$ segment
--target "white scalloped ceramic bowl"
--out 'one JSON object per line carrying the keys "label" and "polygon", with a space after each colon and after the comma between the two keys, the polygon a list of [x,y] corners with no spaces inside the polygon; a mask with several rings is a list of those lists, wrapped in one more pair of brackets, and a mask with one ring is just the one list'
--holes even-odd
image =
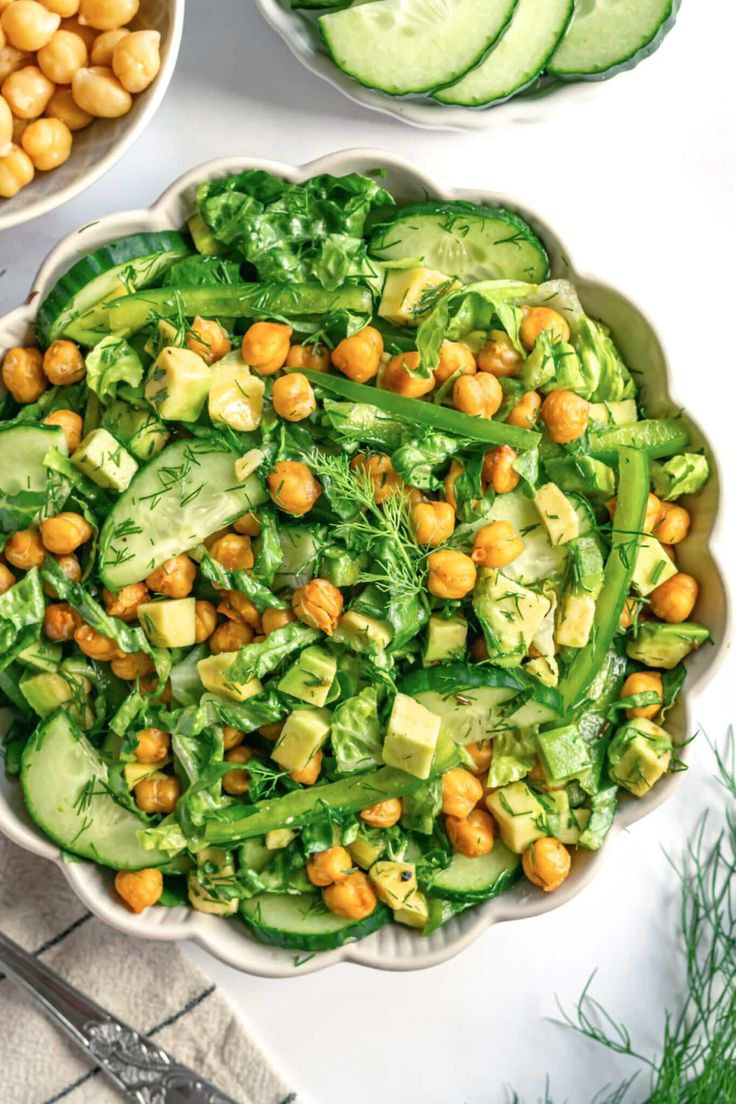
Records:
{"label": "white scalloped ceramic bowl", "polygon": [[12,199],[0,199],[0,230],[34,219],[60,206],[85,190],[110,169],[127,151],[147,127],[159,108],[172,78],[179,52],[184,20],[185,0],[143,0],[133,25],[137,29],[155,29],[161,33],[161,68],[153,85],[134,99],[133,107],[127,115],[118,119],[97,120],[89,127],[75,135],[71,157],[65,164],[52,172],[36,174],[35,179]]}
{"label": "white scalloped ceramic bowl", "polygon": [[[608,323],[627,361],[650,382],[647,393],[654,414],[677,408],[688,395],[675,389],[668,399],[670,375],[679,382],[688,379],[689,363],[681,344],[673,343],[670,364],[651,322],[622,294],[599,281],[575,272],[557,235],[534,213],[520,208],[509,199],[489,192],[444,191],[401,159],[378,150],[354,150],[335,154],[298,168],[264,160],[237,158],[207,163],[178,180],[151,209],[107,216],[64,239],[51,253],[38,273],[28,302],[0,320],[0,359],[9,346],[31,340],[37,302],[80,254],[126,234],[180,227],[192,210],[197,184],[249,168],[260,168],[298,182],[320,173],[387,171],[383,183],[400,201],[415,202],[429,197],[471,200],[513,208],[532,223],[550,249],[553,276],[573,278],[588,311]],[[58,864],[76,893],[97,916],[130,935],[162,940],[193,939],[228,964],[246,972],[273,977],[294,975],[294,953],[254,942],[238,920],[225,920],[183,908],[153,908],[137,918],[125,911],[113,897],[111,873],[87,863],[65,864],[58,848],[40,833],[28,817],[17,781],[0,777],[0,830],[23,847]],[[619,834],[668,799],[685,776],[679,773],[667,776],[647,798],[624,801],[603,851],[578,854],[566,885],[551,898],[522,881],[496,900],[462,914],[427,939],[391,924],[362,941],[312,958],[299,968],[300,975],[343,960],[393,971],[428,967],[453,957],[499,921],[530,917],[566,904],[600,871]],[[704,493],[692,503],[693,525],[689,539],[677,550],[681,565],[699,578],[703,588],[696,616],[710,626],[718,646],[703,648],[691,659],[687,693],[671,716],[670,727],[678,739],[690,734],[688,702],[713,674],[729,634],[728,600],[715,558],[719,480],[717,468]],[[695,447],[706,444],[697,426],[690,424]]]}

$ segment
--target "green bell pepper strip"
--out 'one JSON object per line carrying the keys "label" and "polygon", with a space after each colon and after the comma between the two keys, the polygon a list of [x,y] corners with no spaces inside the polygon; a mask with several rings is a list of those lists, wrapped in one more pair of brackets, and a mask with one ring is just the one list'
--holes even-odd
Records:
{"label": "green bell pepper strip", "polygon": [[649,490],[649,462],[647,453],[625,445],[619,454],[619,481],[617,503],[613,524],[612,548],[606,564],[603,585],[596,606],[596,614],[590,641],[586,646],[578,651],[566,674],[557,687],[562,697],[564,718],[568,719],[588,702],[585,696],[602,667],[619,625],[621,615],[630,587],[643,526]]}
{"label": "green bell pepper strip", "polygon": [[469,415],[437,405],[426,403],[374,387],[356,383],[340,376],[312,371],[301,368],[299,370],[313,385],[334,393],[355,403],[371,405],[402,421],[428,427],[466,439],[492,445],[508,445],[519,451],[527,450],[536,446],[542,437],[539,433],[522,429],[486,418]]}
{"label": "green bell pepper strip", "polygon": [[[383,767],[375,771],[314,788],[297,790],[278,798],[259,802],[250,808],[239,804],[228,807],[215,818],[206,820],[204,827],[204,841],[213,844],[224,844],[260,836],[274,829],[299,827],[324,816],[330,809],[342,813],[356,813],[370,805],[392,798],[401,797],[427,785],[427,780],[418,778],[394,767]],[[461,763],[462,757],[458,747],[448,738],[440,737],[430,777],[435,778]]]}
{"label": "green bell pepper strip", "polygon": [[339,309],[370,315],[373,309],[372,296],[367,288],[349,284],[331,291],[316,284],[261,284],[253,283],[218,287],[151,289],[98,304],[78,316],[65,330],[65,335],[85,345],[94,345],[102,337],[111,333],[126,337],[140,330],[149,323],[161,319],[192,318],[197,315],[227,319],[317,316]]}
{"label": "green bell pepper strip", "polygon": [[679,418],[645,420],[596,432],[590,434],[590,454],[595,458],[608,462],[615,462],[621,449],[626,446],[645,452],[649,460],[672,455],[687,447],[690,437],[688,430]]}

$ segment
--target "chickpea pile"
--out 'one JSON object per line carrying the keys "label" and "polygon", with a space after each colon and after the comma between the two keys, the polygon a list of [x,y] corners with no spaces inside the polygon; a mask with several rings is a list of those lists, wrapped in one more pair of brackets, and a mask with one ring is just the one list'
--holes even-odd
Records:
{"label": "chickpea pile", "polygon": [[71,154],[74,134],[90,125],[97,118],[117,118],[130,112],[134,96],[148,89],[160,70],[160,33],[154,30],[130,30],[129,25],[137,15],[141,0],[5,0],[0,6],[0,198],[12,198],[32,181],[36,172],[48,172],[64,164]]}

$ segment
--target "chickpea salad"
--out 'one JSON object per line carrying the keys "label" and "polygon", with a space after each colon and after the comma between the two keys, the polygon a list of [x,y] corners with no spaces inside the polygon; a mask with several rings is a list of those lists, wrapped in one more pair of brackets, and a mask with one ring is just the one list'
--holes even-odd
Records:
{"label": "chickpea salad", "polygon": [[710,636],[697,620],[698,580],[677,569],[678,547],[691,526],[688,504],[710,475],[706,455],[692,449],[682,417],[649,417],[636,381],[605,326],[586,314],[571,283],[550,279],[547,249],[527,223],[510,211],[462,202],[397,203],[376,177],[322,175],[294,185],[260,170],[201,185],[194,214],[182,230],[128,236],[80,258],[40,304],[34,345],[3,350],[0,438],[0,698],[12,717],[4,737],[6,770],[19,778],[29,816],[67,855],[113,869],[120,907],[179,906],[239,919],[256,938],[300,952],[326,951],[395,921],[424,935],[524,878],[542,893],[561,887],[578,851],[601,848],[621,798],[642,798],[679,763],[666,720],[686,678],[685,659]]}

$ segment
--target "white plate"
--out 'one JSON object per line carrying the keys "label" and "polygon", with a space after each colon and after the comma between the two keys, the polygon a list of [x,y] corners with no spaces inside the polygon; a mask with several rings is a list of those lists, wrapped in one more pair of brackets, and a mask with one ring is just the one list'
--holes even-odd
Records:
{"label": "white plate", "polygon": [[[667,775],[647,798],[624,800],[604,848],[598,853],[581,852],[575,856],[572,873],[560,891],[546,896],[523,880],[498,899],[464,913],[426,939],[396,925],[387,926],[361,942],[318,955],[296,968],[292,952],[255,943],[238,920],[225,920],[181,908],[154,908],[137,917],[125,911],[113,896],[111,874],[88,863],[65,864],[58,848],[40,833],[26,814],[18,781],[0,777],[0,829],[22,847],[58,863],[76,893],[94,913],[118,929],[135,936],[163,940],[193,939],[232,967],[261,976],[280,977],[317,970],[342,960],[390,970],[420,969],[445,961],[464,949],[497,922],[534,916],[566,904],[600,871],[619,834],[667,800],[686,775],[679,773]],[[659,335],[641,311],[617,291],[598,280],[577,273],[556,234],[533,212],[520,208],[507,198],[490,192],[444,191],[400,158],[379,150],[354,150],[335,154],[298,168],[264,160],[236,158],[208,163],[179,179],[151,209],[107,216],[60,241],[41,267],[28,302],[0,320],[0,357],[12,345],[32,341],[36,305],[81,253],[130,233],[179,228],[192,211],[198,183],[256,167],[298,183],[318,173],[387,171],[383,183],[400,201],[415,202],[429,197],[473,200],[487,205],[500,204],[517,211],[533,225],[550,249],[553,276],[573,279],[589,312],[607,322],[629,366],[644,374],[652,413],[663,413],[686,403],[687,389],[669,391],[670,371],[679,384],[692,380],[689,357],[681,342],[672,341],[669,366]],[[688,701],[713,675],[731,634],[727,595],[715,558],[719,476],[716,466],[704,493],[692,502],[693,524],[689,538],[677,549],[680,565],[700,580],[702,589],[696,617],[709,625],[718,646],[704,647],[690,660],[687,690],[667,724],[678,741],[691,735]],[[689,423],[695,448],[706,443],[698,427]]]}
{"label": "white plate", "polygon": [[152,86],[134,99],[133,107],[128,114],[118,119],[96,120],[86,129],[75,134],[71,156],[65,164],[49,173],[37,172],[33,181],[12,199],[0,199],[0,230],[38,217],[60,206],[85,190],[110,169],[127,151],[147,127],[159,108],[172,78],[179,52],[184,20],[185,0],[143,0],[133,25],[138,29],[155,29],[161,33],[161,68]]}

